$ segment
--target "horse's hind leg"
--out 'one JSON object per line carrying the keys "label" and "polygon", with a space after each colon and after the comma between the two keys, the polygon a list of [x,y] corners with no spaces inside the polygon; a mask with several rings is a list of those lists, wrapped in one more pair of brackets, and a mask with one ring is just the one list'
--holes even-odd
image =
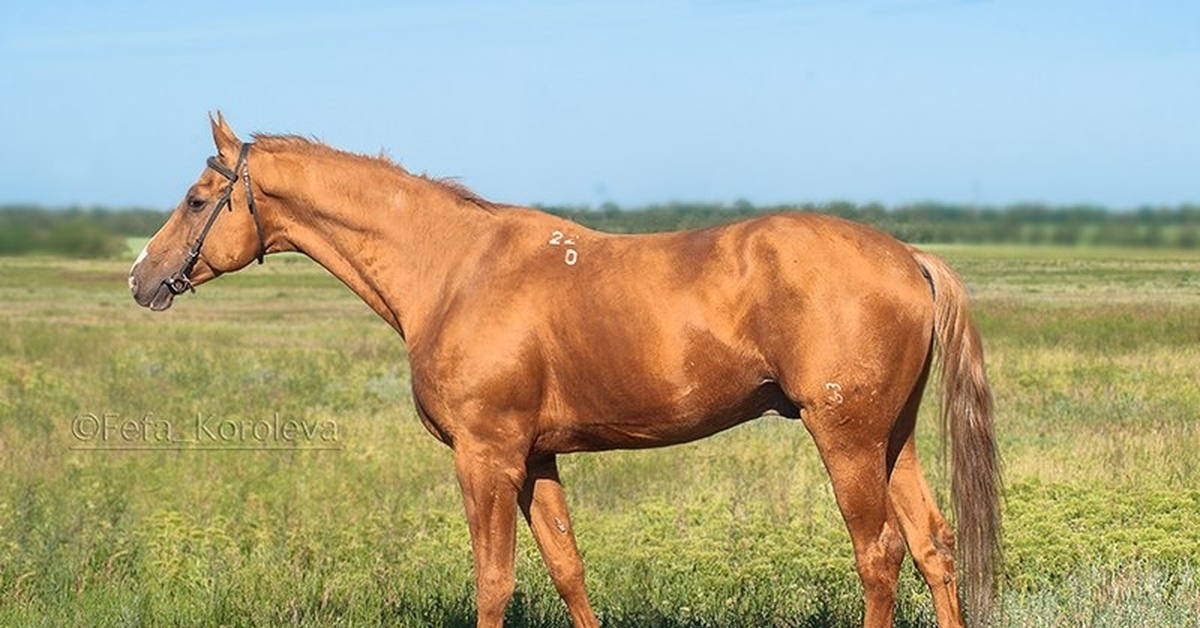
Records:
{"label": "horse's hind leg", "polygon": [[[824,369],[815,369],[788,395],[803,408],[801,418],[814,440],[831,480],[838,505],[852,540],[858,573],[863,587],[865,606],[863,625],[869,627],[889,627],[893,625],[900,568],[907,549],[889,492],[891,474],[902,440],[896,441],[894,435],[911,402],[912,388],[923,378],[922,362],[915,362],[921,370],[897,368],[886,377],[859,372],[854,375],[814,378],[813,373],[845,373],[846,369],[835,363]],[[893,381],[908,383],[898,386],[889,384]],[[909,360],[901,364],[912,365],[915,361]]]}
{"label": "horse's hind leg", "polygon": [[922,396],[931,366],[927,358],[926,366],[902,411],[891,435],[889,446],[889,460],[893,461],[889,485],[889,494],[908,548],[931,593],[938,623],[941,628],[959,627],[963,626],[954,574],[954,539],[952,531],[939,510],[923,475],[916,452],[914,433]]}
{"label": "horse's hind leg", "polygon": [[814,440],[832,483],[836,500],[852,540],[858,573],[863,587],[865,606],[863,625],[869,627],[891,627],[893,622],[900,566],[905,554],[905,546],[888,492],[889,466],[889,440],[902,400],[884,399],[890,396],[881,391],[877,394],[863,393],[872,389],[868,383],[847,380],[807,386],[807,390],[820,392],[816,395],[793,397],[804,400],[802,418]]}
{"label": "horse's hind leg", "polygon": [[916,454],[914,442],[910,434],[899,454],[890,483],[890,495],[910,551],[930,590],[939,626],[943,628],[962,627],[962,623],[954,571],[954,540],[952,531],[939,510],[922,473]]}
{"label": "horse's hind leg", "polygon": [[594,627],[599,625],[589,603],[584,583],[584,567],[577,548],[554,455],[530,459],[526,480],[519,497],[519,503],[532,532],[555,586],[566,605],[575,627]]}
{"label": "horse's hind leg", "polygon": [[887,492],[886,460],[881,447],[832,448],[828,440],[818,438],[818,444],[833,485],[836,499],[851,537],[855,553],[856,565],[864,590],[865,610],[863,625],[869,627],[889,627],[893,624],[900,566],[905,553],[905,546]]}

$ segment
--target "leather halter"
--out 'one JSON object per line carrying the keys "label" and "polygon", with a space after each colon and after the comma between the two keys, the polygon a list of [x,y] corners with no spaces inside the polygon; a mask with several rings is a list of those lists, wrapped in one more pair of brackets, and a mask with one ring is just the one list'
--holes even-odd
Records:
{"label": "leather halter", "polygon": [[255,201],[251,189],[251,183],[247,157],[253,142],[246,142],[241,145],[239,155],[233,170],[223,165],[217,156],[209,157],[206,163],[208,167],[226,178],[228,183],[212,210],[199,236],[191,248],[180,270],[169,277],[162,282],[172,294],[178,295],[190,290],[195,291],[189,275],[199,257],[202,246],[210,230],[223,207],[228,207],[232,211],[231,195],[240,175],[244,182],[246,201],[256,228],[259,244],[256,258],[259,264],[263,264],[265,252],[265,241]]}

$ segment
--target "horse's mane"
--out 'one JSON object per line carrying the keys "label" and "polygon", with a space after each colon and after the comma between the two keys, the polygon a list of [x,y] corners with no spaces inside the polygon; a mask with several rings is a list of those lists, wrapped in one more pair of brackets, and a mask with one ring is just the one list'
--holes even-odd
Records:
{"label": "horse's mane", "polygon": [[331,155],[396,170],[406,176],[413,177],[433,185],[461,200],[489,211],[496,210],[500,206],[485,199],[460,182],[452,178],[432,177],[426,174],[413,174],[394,161],[388,156],[382,153],[377,156],[368,156],[339,150],[317,140],[297,135],[285,134],[257,134],[253,135],[256,145],[267,151],[284,150],[297,153],[326,156]]}

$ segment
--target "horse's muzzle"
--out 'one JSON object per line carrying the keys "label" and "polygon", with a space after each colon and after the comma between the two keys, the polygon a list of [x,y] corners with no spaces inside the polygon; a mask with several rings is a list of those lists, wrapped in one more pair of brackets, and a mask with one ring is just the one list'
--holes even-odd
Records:
{"label": "horse's muzzle", "polygon": [[[151,292],[139,291],[139,279],[131,273],[128,280],[130,290],[134,299],[140,306],[149,308],[154,311],[162,311],[170,308],[176,295],[181,292],[176,292],[169,280],[164,280],[157,284],[155,289]],[[191,283],[187,281],[187,287],[191,287]]]}

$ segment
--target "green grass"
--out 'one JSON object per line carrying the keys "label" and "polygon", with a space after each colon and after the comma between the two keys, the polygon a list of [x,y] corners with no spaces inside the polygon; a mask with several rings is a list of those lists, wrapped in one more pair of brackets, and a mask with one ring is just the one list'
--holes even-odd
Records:
{"label": "green grass", "polygon": [[[470,545],[448,450],[427,435],[412,410],[404,348],[395,335],[339,283],[302,258],[277,258],[199,289],[162,315],[135,307],[124,284],[129,260],[117,262],[0,257],[0,625],[473,626]],[[1200,314],[1200,254],[1063,249],[942,247],[973,289],[995,390],[998,434],[1006,470],[1004,624],[1016,626],[1200,626]],[[850,546],[816,452],[803,428],[781,419],[763,419],[694,444],[669,449],[566,456],[561,462],[594,604],[606,626],[843,626],[860,621],[861,601]],[[169,424],[175,437],[195,437],[197,421],[249,428],[249,436],[224,442],[259,447],[253,430],[276,420],[337,428],[332,441],[269,441],[277,451],[212,451],[191,440],[169,451],[136,426]],[[564,626],[568,621],[526,530],[518,539],[517,589],[508,626]],[[933,626],[931,604],[910,563],[901,584],[898,625]],[[940,499],[946,499],[931,402],[919,427],[922,453]],[[71,430],[100,419],[118,427],[83,441]],[[120,450],[147,441],[151,451]]]}

